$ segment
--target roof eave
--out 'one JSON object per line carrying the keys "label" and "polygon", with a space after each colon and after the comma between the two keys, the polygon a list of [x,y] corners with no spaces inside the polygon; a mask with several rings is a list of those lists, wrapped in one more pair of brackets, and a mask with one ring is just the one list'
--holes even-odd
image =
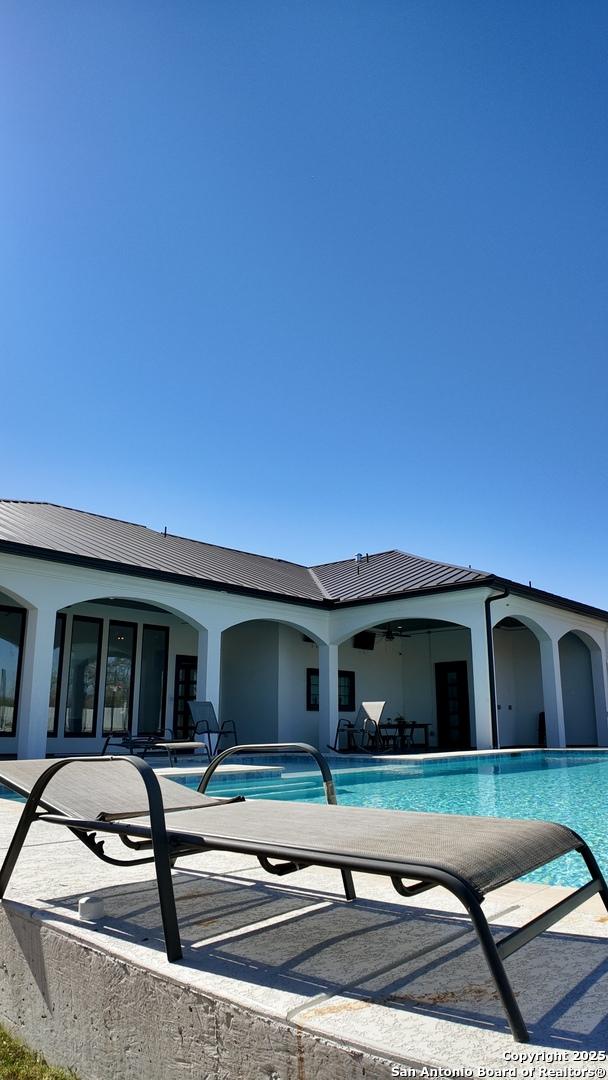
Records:
{"label": "roof eave", "polygon": [[0,551],[19,556],[113,573],[213,591],[253,597],[323,610],[333,610],[406,600],[418,597],[437,595],[483,588],[508,589],[516,595],[533,599],[562,610],[573,611],[608,623],[608,611],[601,609],[504,578],[490,574],[475,581],[458,582],[431,587],[343,600],[339,598],[311,598],[201,578],[65,552],[0,539]]}
{"label": "roof eave", "polygon": [[608,611],[577,601],[508,579],[492,575],[491,580],[487,583],[497,588],[507,588],[513,594],[526,598],[531,598],[562,610],[575,611],[608,623]]}
{"label": "roof eave", "polygon": [[332,601],[297,596],[202,578],[107,560],[21,544],[12,541],[0,540],[0,550],[14,555],[102,571],[108,573],[115,573],[213,591],[229,593],[323,609],[334,606]]}

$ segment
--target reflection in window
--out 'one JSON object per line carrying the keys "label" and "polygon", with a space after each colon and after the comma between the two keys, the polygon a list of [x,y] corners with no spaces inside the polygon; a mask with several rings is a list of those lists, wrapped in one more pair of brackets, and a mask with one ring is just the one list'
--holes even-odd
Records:
{"label": "reflection in window", "polygon": [[22,647],[25,622],[25,611],[16,608],[0,607],[0,735],[14,735],[16,730],[16,720]]}
{"label": "reflection in window", "polygon": [[73,619],[65,725],[65,736],[91,736],[95,734],[97,710],[97,698],[99,674],[99,656],[102,624],[101,620],[75,615]]}
{"label": "reflection in window", "polygon": [[141,672],[138,720],[138,732],[145,734],[163,732],[168,648],[168,631],[166,627],[145,626],[143,630]]}
{"label": "reflection in window", "polygon": [[51,682],[49,700],[47,732],[49,736],[57,736],[58,720],[59,698],[61,690],[61,675],[63,662],[66,616],[58,613],[56,619],[52,663]]}
{"label": "reflection in window", "polygon": [[136,635],[136,625],[111,621],[109,627],[103,722],[103,734],[130,731]]}

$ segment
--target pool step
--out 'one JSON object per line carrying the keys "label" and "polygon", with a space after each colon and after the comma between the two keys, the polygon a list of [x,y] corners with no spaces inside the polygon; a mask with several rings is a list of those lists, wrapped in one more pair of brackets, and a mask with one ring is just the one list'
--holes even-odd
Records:
{"label": "pool step", "polygon": [[255,781],[250,778],[238,784],[232,783],[218,783],[210,786],[208,793],[212,795],[231,797],[240,794],[250,797],[272,797],[295,798],[297,794],[304,798],[308,795],[324,795],[321,780],[314,778],[309,779],[299,778],[288,778],[270,781]]}

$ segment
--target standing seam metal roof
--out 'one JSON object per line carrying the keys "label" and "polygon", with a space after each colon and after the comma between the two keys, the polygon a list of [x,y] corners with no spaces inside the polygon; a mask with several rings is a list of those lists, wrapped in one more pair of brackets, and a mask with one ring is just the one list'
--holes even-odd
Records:
{"label": "standing seam metal roof", "polygon": [[354,558],[311,567],[155,531],[144,526],[49,503],[0,500],[0,548],[49,558],[93,562],[101,568],[144,571],[152,576],[184,578],[184,582],[248,591],[310,602],[342,602],[421,590],[481,584],[492,576],[483,572],[436,562],[394,550],[371,555],[358,566]]}

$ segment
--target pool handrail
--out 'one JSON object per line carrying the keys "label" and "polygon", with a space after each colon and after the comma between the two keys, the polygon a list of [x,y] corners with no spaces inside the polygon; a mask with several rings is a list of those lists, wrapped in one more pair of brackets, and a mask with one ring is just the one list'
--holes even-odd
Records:
{"label": "pool handrail", "polygon": [[325,757],[314,747],[309,744],[297,742],[293,743],[247,744],[231,746],[214,757],[206,768],[197,790],[203,795],[217,767],[225,761],[228,756],[261,753],[269,754],[276,753],[300,753],[307,754],[313,758],[318,766],[322,776],[324,789],[327,803],[331,805],[337,805],[337,800],[333,775]]}

